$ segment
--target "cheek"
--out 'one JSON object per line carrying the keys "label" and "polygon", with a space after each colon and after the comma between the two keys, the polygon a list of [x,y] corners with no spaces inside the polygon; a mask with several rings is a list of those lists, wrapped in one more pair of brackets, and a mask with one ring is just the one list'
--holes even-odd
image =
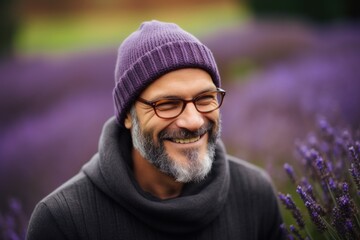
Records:
{"label": "cheek", "polygon": [[207,120],[214,123],[216,126],[220,124],[220,115],[219,110],[217,110],[215,111],[210,113],[206,115]]}
{"label": "cheek", "polygon": [[141,110],[137,113],[138,115],[138,119],[140,126],[140,127],[145,134],[149,137],[150,136],[152,140],[153,141],[158,142],[158,135],[161,130],[162,126],[161,119],[158,118],[153,111],[154,110],[149,111]]}
{"label": "cheek", "polygon": [[218,120],[220,116],[220,112],[218,108],[217,110],[211,113],[212,117],[215,121],[219,121]]}
{"label": "cheek", "polygon": [[153,124],[148,124],[148,125],[143,127],[145,127],[145,130],[149,137],[150,135],[152,140],[155,144],[159,145],[160,143],[159,134],[163,131],[167,129],[168,125],[165,125],[158,122],[157,122]]}

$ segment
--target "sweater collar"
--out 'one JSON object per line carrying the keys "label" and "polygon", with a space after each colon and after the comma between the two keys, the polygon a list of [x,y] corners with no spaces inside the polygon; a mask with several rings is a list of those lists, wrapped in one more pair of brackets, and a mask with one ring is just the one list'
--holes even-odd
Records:
{"label": "sweater collar", "polygon": [[83,170],[95,185],[129,211],[140,220],[158,230],[175,233],[185,233],[197,230],[208,224],[220,213],[228,195],[229,183],[229,172],[225,149],[220,140],[217,144],[215,158],[212,169],[208,176],[201,183],[191,183],[185,184],[182,194],[178,197],[170,199],[162,200],[145,193],[138,185],[133,175],[131,168],[131,151],[132,147],[131,138],[129,131],[120,127],[116,122],[115,118],[111,118],[105,124],[100,138],[99,147],[99,152],[94,156],[92,160],[83,167]]}

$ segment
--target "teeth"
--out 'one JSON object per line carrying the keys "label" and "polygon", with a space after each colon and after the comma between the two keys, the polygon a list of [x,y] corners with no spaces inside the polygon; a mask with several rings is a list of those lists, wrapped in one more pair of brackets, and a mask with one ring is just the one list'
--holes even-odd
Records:
{"label": "teeth", "polygon": [[198,137],[185,139],[173,139],[174,142],[182,144],[192,143],[197,141],[201,138],[200,137],[199,135]]}

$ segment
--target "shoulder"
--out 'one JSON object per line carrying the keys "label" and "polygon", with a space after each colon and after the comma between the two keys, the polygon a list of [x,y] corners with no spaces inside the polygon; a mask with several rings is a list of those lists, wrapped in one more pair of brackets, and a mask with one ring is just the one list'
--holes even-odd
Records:
{"label": "shoulder", "polygon": [[56,189],[56,190],[51,193],[41,201],[51,209],[54,207],[60,207],[65,204],[67,207],[71,207],[71,205],[86,197],[85,194],[85,190],[88,190],[89,188],[93,188],[91,181],[81,172],[76,175]]}
{"label": "shoulder", "polygon": [[41,202],[37,204],[37,205],[32,215],[28,226],[26,240],[37,240],[48,239],[50,238],[55,240],[59,239],[65,239],[64,233],[60,230],[59,226],[52,215],[45,203]]}
{"label": "shoulder", "polygon": [[263,198],[274,198],[275,194],[275,190],[271,179],[269,175],[266,171],[259,167],[251,163],[227,154],[227,159],[229,163],[229,168],[231,183],[232,188],[236,190],[233,191],[242,191],[242,194],[247,194],[251,193],[252,196],[257,196]]}
{"label": "shoulder", "polygon": [[230,172],[233,178],[234,177],[241,177],[256,181],[263,181],[271,183],[271,179],[267,172],[263,169],[253,164],[242,159],[240,159],[230,155],[227,155],[227,159],[229,163]]}
{"label": "shoulder", "polygon": [[[84,192],[93,187],[90,181],[83,173],[79,173],[40,201],[36,206],[31,216],[28,233],[28,239],[43,239],[38,236],[43,236],[47,237],[52,236],[52,232],[58,236],[63,235],[70,239],[78,237],[72,235],[75,231],[67,231],[75,227],[76,216],[79,216],[86,206],[84,199],[86,199],[90,196]],[[53,229],[50,232],[46,229]],[[36,235],[36,238],[31,237]],[[61,238],[53,238],[56,239],[63,239]]]}

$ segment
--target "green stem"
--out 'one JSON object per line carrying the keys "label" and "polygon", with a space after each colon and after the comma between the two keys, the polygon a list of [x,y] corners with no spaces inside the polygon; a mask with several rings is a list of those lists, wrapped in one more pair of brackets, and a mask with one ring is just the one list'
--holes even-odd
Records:
{"label": "green stem", "polygon": [[[327,233],[332,237],[331,239],[335,240],[339,239],[337,240],[341,240],[341,238],[333,227],[323,218],[321,218],[326,225],[327,229],[328,229]],[[326,233],[325,236],[327,236]]]}
{"label": "green stem", "polygon": [[305,231],[307,235],[310,239],[311,240],[315,239],[312,237],[310,232],[306,226],[305,227]]}
{"label": "green stem", "polygon": [[330,187],[328,183],[326,183],[328,190],[333,201],[335,206],[337,206],[337,203],[332,191],[331,191]]}
{"label": "green stem", "polygon": [[357,229],[359,229],[360,227],[360,222],[358,216],[356,214],[354,215],[356,220],[357,225]]}

